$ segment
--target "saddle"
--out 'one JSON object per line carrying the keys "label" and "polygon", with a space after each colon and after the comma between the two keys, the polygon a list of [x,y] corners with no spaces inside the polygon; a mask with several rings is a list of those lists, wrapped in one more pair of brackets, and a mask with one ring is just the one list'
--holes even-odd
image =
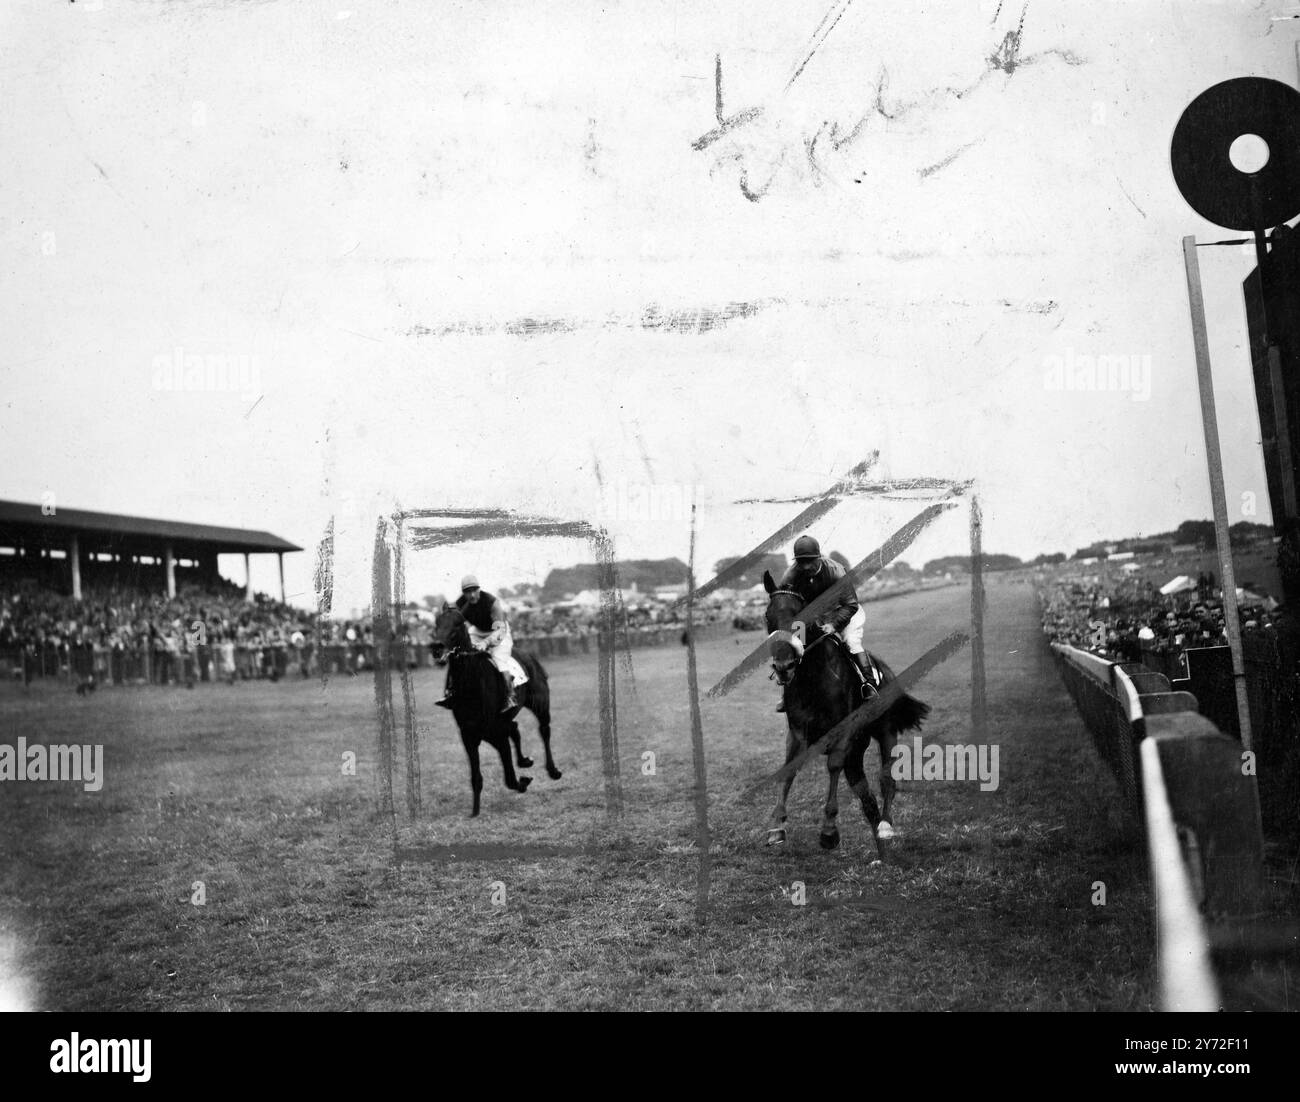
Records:
{"label": "saddle", "polygon": [[846,641],[837,633],[831,636],[823,636],[827,639],[833,639],[833,645],[837,646],[849,660],[849,664],[858,679],[858,692],[863,701],[868,700],[878,692],[883,682],[883,676],[870,651],[863,650],[870,672],[864,671],[850,650]]}

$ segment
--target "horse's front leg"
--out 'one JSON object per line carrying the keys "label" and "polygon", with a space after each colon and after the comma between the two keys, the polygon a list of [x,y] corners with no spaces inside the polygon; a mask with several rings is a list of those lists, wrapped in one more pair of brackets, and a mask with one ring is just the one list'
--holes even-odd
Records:
{"label": "horse's front leg", "polygon": [[828,763],[829,786],[819,838],[822,849],[831,850],[838,846],[840,839],[837,823],[838,809],[838,798],[837,793],[842,768]]}
{"label": "horse's front leg", "polygon": [[[783,844],[787,839],[786,823],[787,817],[786,804],[794,779],[793,773],[781,783],[776,804],[769,822],[766,844],[769,846]],[[801,745],[792,732],[788,730],[787,737],[785,764],[788,765],[797,755]]]}

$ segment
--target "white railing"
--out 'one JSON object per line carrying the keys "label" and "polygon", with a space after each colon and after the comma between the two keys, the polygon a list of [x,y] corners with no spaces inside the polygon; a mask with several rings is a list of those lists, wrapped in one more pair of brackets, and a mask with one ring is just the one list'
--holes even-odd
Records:
{"label": "white railing", "polygon": [[1168,799],[1157,741],[1149,738],[1141,742],[1142,779],[1157,931],[1156,949],[1161,1009],[1174,1012],[1196,1011],[1211,1012],[1220,1010],[1219,994],[1210,961],[1209,939],[1183,854]]}
{"label": "white railing", "polygon": [[1210,943],[1194,884],[1199,880],[1189,870],[1171,808],[1160,757],[1159,741],[1145,736],[1146,724],[1139,693],[1131,677],[1118,664],[1074,647],[1053,643],[1052,648],[1072,669],[1104,687],[1130,730],[1119,735],[1139,739],[1140,783],[1148,846],[1157,934],[1156,953],[1160,1006],[1165,1011],[1219,1011],[1219,993],[1210,960]]}

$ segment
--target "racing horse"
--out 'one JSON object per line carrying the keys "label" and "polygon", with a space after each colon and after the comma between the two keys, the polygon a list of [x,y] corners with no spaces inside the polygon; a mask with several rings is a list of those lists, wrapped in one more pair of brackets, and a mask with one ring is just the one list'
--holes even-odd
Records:
{"label": "racing horse", "polygon": [[[807,640],[798,617],[805,604],[797,593],[777,587],[769,571],[762,578],[770,600],[765,615],[774,678],[782,687],[788,725],[786,765],[827,733],[862,703],[861,677],[843,639],[831,632]],[[891,806],[897,787],[889,768],[899,732],[920,727],[930,707],[904,692],[885,714],[828,751],[829,790],[819,836],[821,847],[830,850],[839,845],[838,814],[838,789],[841,769],[852,791],[858,795],[882,860],[887,842],[896,837],[891,820]],[[768,846],[786,842],[786,801],[795,776],[784,778],[767,833]],[[883,812],[865,779],[864,754],[873,737],[878,742],[881,764],[880,782]],[[868,655],[881,673],[881,691],[896,677],[887,665],[873,655]]]}
{"label": "racing horse", "polygon": [[[544,750],[547,775],[555,781],[563,775],[554,763],[550,743],[551,736],[549,685],[546,672],[535,655],[517,651],[513,655],[527,673],[528,680],[516,689],[516,706],[502,712],[507,695],[502,676],[488,654],[473,647],[463,613],[446,603],[435,619],[431,648],[436,663],[447,663],[452,686],[451,707],[469,760],[473,798],[472,818],[479,815],[483,783],[479,754],[480,743],[486,742],[500,753],[506,787],[521,794],[526,791],[533,778],[515,773],[515,765],[524,770],[534,763],[522,753],[520,732],[516,719],[521,708],[528,708],[536,717]],[[509,749],[513,743],[514,763]]]}

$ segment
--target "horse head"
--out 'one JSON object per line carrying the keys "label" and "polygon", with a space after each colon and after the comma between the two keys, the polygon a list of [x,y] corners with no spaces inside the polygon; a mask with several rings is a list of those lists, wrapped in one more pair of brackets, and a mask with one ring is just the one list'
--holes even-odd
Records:
{"label": "horse head", "polygon": [[472,649],[465,618],[459,609],[444,602],[443,606],[436,616],[430,645],[435,662],[440,665],[445,664],[449,655],[458,651],[467,651]]}
{"label": "horse head", "polygon": [[778,588],[769,571],[764,571],[763,584],[770,599],[765,614],[765,620],[774,676],[780,685],[788,684],[806,650],[804,624],[797,618],[804,605],[802,598],[795,592]]}

